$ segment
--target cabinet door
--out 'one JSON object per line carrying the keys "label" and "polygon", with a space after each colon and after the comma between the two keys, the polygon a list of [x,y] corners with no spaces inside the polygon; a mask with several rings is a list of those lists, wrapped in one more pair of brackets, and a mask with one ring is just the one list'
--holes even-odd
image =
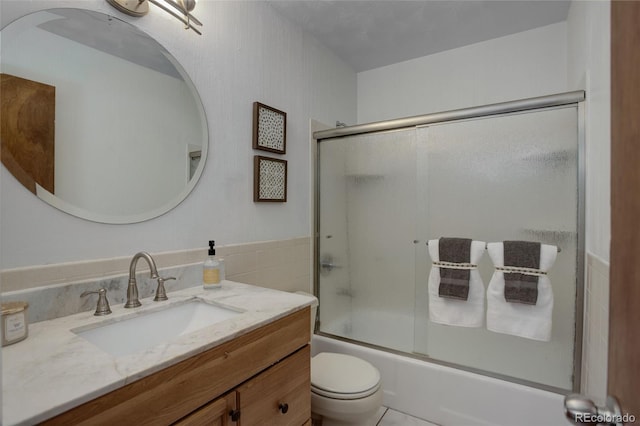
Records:
{"label": "cabinet door", "polygon": [[236,393],[232,392],[211,402],[197,410],[175,423],[174,426],[225,426],[238,425],[232,418],[231,413],[236,411]]}
{"label": "cabinet door", "polygon": [[276,364],[264,372],[237,388],[238,404],[241,413],[240,420],[240,426],[264,425],[277,426],[301,426],[310,419],[311,412],[310,393],[310,350],[308,345],[292,355]]}

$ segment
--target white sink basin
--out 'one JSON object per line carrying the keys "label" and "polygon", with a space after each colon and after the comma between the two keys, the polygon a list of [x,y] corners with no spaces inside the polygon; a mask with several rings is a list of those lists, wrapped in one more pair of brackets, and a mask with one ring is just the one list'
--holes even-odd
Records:
{"label": "white sink basin", "polygon": [[241,314],[240,312],[223,307],[206,303],[197,299],[185,303],[168,306],[166,309],[135,315],[119,321],[87,329],[83,328],[76,329],[71,331],[98,347],[102,350],[115,356],[121,356],[141,352],[160,344],[169,342],[179,337]]}

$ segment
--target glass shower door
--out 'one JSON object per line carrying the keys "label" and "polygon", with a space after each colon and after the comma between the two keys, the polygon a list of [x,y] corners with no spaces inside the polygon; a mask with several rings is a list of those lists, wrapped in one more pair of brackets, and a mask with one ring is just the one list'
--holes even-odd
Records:
{"label": "glass shower door", "polygon": [[[578,205],[578,135],[577,108],[572,106],[433,125],[417,129],[417,201],[418,215],[417,230],[420,240],[436,239],[440,237],[462,237],[489,242],[508,240],[536,241],[559,246],[562,250],[549,274],[554,296],[552,339],[549,343],[489,331],[485,328],[467,328],[441,325],[428,321],[427,279],[431,265],[424,243],[417,250],[414,352],[441,361],[562,389],[572,389],[576,308]],[[486,289],[494,270],[486,251],[479,268]]]}
{"label": "glass shower door", "polygon": [[318,144],[319,168],[319,275],[320,331],[331,334],[406,352],[413,350],[415,260],[414,245],[416,218],[416,134],[414,129],[367,135],[361,135],[323,141]]}

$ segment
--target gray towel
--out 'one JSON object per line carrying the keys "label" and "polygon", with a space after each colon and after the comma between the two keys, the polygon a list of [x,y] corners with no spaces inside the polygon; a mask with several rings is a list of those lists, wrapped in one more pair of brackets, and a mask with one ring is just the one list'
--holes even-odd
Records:
{"label": "gray towel", "polygon": [[[470,270],[451,269],[440,267],[440,284],[438,293],[440,297],[461,300],[467,300],[469,291]],[[439,260],[444,262],[461,263],[470,263],[470,259],[471,239],[455,238],[439,238]]]}
{"label": "gray towel", "polygon": [[[504,294],[506,302],[536,305],[538,296],[538,277],[519,273],[504,273],[505,283]],[[540,243],[520,241],[504,241],[504,266],[521,267],[535,269],[539,269],[540,265],[540,253],[541,247]]]}

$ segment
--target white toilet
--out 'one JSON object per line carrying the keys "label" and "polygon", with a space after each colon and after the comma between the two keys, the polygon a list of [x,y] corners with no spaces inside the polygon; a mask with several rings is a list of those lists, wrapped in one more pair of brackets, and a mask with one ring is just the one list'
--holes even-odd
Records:
{"label": "white toilet", "polygon": [[[311,358],[311,410],[314,416],[322,416],[322,426],[375,426],[377,419],[376,415],[382,404],[382,390],[379,371],[370,363],[354,356],[336,353],[322,352]],[[317,305],[312,306],[311,319],[311,329],[313,334]]]}

